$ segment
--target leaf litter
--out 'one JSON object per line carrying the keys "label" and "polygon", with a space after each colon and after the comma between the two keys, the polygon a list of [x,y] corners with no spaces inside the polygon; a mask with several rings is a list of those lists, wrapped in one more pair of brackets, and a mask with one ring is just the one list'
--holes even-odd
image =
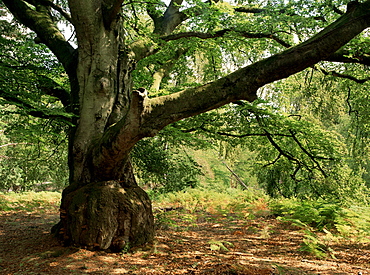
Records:
{"label": "leaf litter", "polygon": [[356,243],[351,240],[329,243],[335,257],[317,258],[300,249],[305,234],[296,227],[278,220],[272,216],[263,216],[250,219],[224,214],[188,211],[184,208],[171,210],[164,214],[159,210],[155,210],[156,220],[156,237],[153,243],[144,247],[137,247],[121,253],[109,253],[102,251],[90,251],[82,248],[61,246],[59,242],[50,235],[51,226],[58,221],[58,210],[56,205],[53,209],[36,209],[32,211],[14,210],[0,211],[0,274],[9,275],[32,274],[175,274],[243,274],[247,275],[252,274],[323,274],[370,274],[370,243]]}

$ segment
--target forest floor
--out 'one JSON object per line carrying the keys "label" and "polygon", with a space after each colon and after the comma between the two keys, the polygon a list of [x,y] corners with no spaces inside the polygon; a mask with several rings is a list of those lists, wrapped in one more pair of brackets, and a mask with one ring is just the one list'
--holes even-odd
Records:
{"label": "forest floor", "polygon": [[124,253],[108,253],[100,251],[90,251],[80,248],[70,248],[61,246],[49,233],[51,226],[58,221],[58,208],[56,204],[54,211],[39,206],[31,211],[20,210],[0,211],[0,274],[8,275],[25,274],[171,274],[333,274],[370,274],[370,243],[357,243],[353,241],[328,241],[333,257],[319,259],[300,250],[304,232],[300,229],[267,215],[248,219],[229,214],[201,212],[190,212],[183,209],[155,209],[157,227],[155,241],[151,246],[140,248]]}

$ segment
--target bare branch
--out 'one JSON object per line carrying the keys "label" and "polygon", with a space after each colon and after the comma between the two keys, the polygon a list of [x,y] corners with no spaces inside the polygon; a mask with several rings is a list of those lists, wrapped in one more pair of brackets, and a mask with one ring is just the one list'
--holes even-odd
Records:
{"label": "bare branch", "polygon": [[316,164],[316,166],[320,172],[321,172],[325,179],[327,176],[327,174],[326,173],[318,162],[317,159],[326,160],[335,160],[332,158],[327,158],[316,156],[314,156],[309,152],[308,151],[297,138],[295,133],[294,133],[290,128],[289,131],[292,135],[293,140],[294,140],[301,150]]}
{"label": "bare branch", "polygon": [[[264,137],[268,135],[265,133],[251,133],[239,134],[235,134],[219,131],[214,132],[208,129],[203,126],[201,126],[197,128],[193,128],[185,130],[181,130],[182,132],[187,133],[193,132],[199,130],[210,133],[215,134],[222,136],[237,138],[254,137],[259,136]],[[270,134],[271,136],[288,137],[292,137],[291,135],[276,133],[278,134]]]}
{"label": "bare branch", "polygon": [[332,9],[333,9],[334,12],[340,15],[343,15],[344,13],[344,12],[340,10],[340,9],[333,5]]}
{"label": "bare branch", "polygon": [[224,160],[221,160],[221,161],[229,171],[236,179],[239,183],[241,185],[247,190],[248,188],[247,186],[242,180],[227,164]]}
{"label": "bare branch", "polygon": [[347,79],[351,80],[359,84],[362,84],[366,82],[366,81],[370,81],[370,77],[366,77],[366,78],[359,79],[353,76],[346,74],[339,73],[335,71],[326,71],[325,69],[321,68],[320,67],[320,71],[325,75],[330,75],[336,77]]}
{"label": "bare branch", "polygon": [[275,159],[274,161],[273,159],[273,161],[266,164],[261,167],[265,168],[269,166],[273,165],[279,160],[282,155],[280,153]]}
{"label": "bare branch", "polygon": [[237,12],[249,13],[253,13],[253,14],[265,12],[266,10],[267,9],[259,8],[252,8],[242,7],[238,7],[233,10]]}

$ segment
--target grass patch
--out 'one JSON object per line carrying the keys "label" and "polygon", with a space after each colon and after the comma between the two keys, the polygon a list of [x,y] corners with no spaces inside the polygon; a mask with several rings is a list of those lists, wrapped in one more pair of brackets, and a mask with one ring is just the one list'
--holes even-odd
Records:
{"label": "grass patch", "polygon": [[0,211],[20,211],[35,212],[33,211],[41,212],[54,211],[59,208],[61,196],[60,192],[50,192],[45,191],[41,192],[34,192],[12,193],[0,193]]}

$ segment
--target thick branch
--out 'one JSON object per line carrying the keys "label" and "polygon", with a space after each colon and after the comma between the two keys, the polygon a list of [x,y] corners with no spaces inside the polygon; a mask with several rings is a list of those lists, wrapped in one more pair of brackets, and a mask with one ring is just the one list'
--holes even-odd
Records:
{"label": "thick branch", "polygon": [[[180,11],[180,8],[184,0],[172,0],[166,10],[163,16],[158,16],[155,9],[151,8],[148,9],[148,13],[153,20],[155,26],[154,33],[164,36],[171,34],[181,23],[192,17],[198,16],[202,14],[202,8],[198,6],[191,7],[187,9]],[[211,0],[204,3],[211,4]]]}
{"label": "thick branch", "polygon": [[70,96],[69,92],[62,88],[61,88],[59,84],[57,83],[52,79],[44,75],[40,75],[38,76],[39,80],[38,87],[44,94],[58,98],[60,100],[64,107],[66,107],[70,105]]}
{"label": "thick branch", "polygon": [[0,90],[0,97],[7,101],[10,104],[15,105],[21,108],[23,112],[31,116],[46,119],[57,119],[65,122],[69,124],[71,123],[71,116],[62,114],[59,114],[53,113],[53,110],[41,109],[33,106],[33,104],[29,102],[28,101]]}
{"label": "thick branch", "polygon": [[59,30],[53,21],[50,15],[46,12],[37,11],[33,10],[24,2],[20,0],[3,0],[3,2],[14,16],[24,25],[34,31],[42,41],[42,42],[48,46],[51,51],[55,54],[58,59],[63,65],[66,71],[70,76],[75,74],[76,64],[75,51],[73,47],[66,41],[63,35]]}
{"label": "thick branch", "polygon": [[165,35],[171,34],[173,30],[180,24],[189,17],[185,14],[186,13],[180,12],[180,7],[183,1],[184,0],[172,0],[169,5],[162,17],[156,17],[156,21],[154,19],[155,27],[154,33]]}
{"label": "thick branch", "polygon": [[285,78],[317,63],[322,60],[326,60],[330,55],[338,50],[366,28],[370,26],[370,0],[368,0],[342,16],[338,20],[310,39],[305,42],[290,48],[278,54],[243,68],[220,79],[202,86],[188,89],[177,93],[148,100],[143,114],[142,125],[143,136],[149,136],[154,135],[165,126],[176,121],[214,109],[234,101],[241,100],[253,101],[256,97],[256,93],[257,89],[271,82]]}
{"label": "thick branch", "polygon": [[179,49],[174,52],[174,54],[170,55],[168,60],[162,63],[160,67],[153,75],[153,82],[151,87],[150,90],[154,90],[157,91],[160,89],[160,85],[164,77],[169,75],[169,73],[173,67],[182,55],[188,51],[188,49],[179,48]]}
{"label": "thick branch", "polygon": [[50,0],[36,0],[41,4],[47,6],[49,6],[60,13],[68,22],[72,23],[72,19],[70,14],[66,11],[59,5],[55,3],[54,3]]}
{"label": "thick branch", "polygon": [[333,62],[350,63],[354,63],[361,64],[365,65],[370,66],[370,55],[369,53],[361,54],[356,55],[352,57],[348,57],[350,56],[350,53],[346,50],[341,50],[335,53],[334,53],[324,60]]}

